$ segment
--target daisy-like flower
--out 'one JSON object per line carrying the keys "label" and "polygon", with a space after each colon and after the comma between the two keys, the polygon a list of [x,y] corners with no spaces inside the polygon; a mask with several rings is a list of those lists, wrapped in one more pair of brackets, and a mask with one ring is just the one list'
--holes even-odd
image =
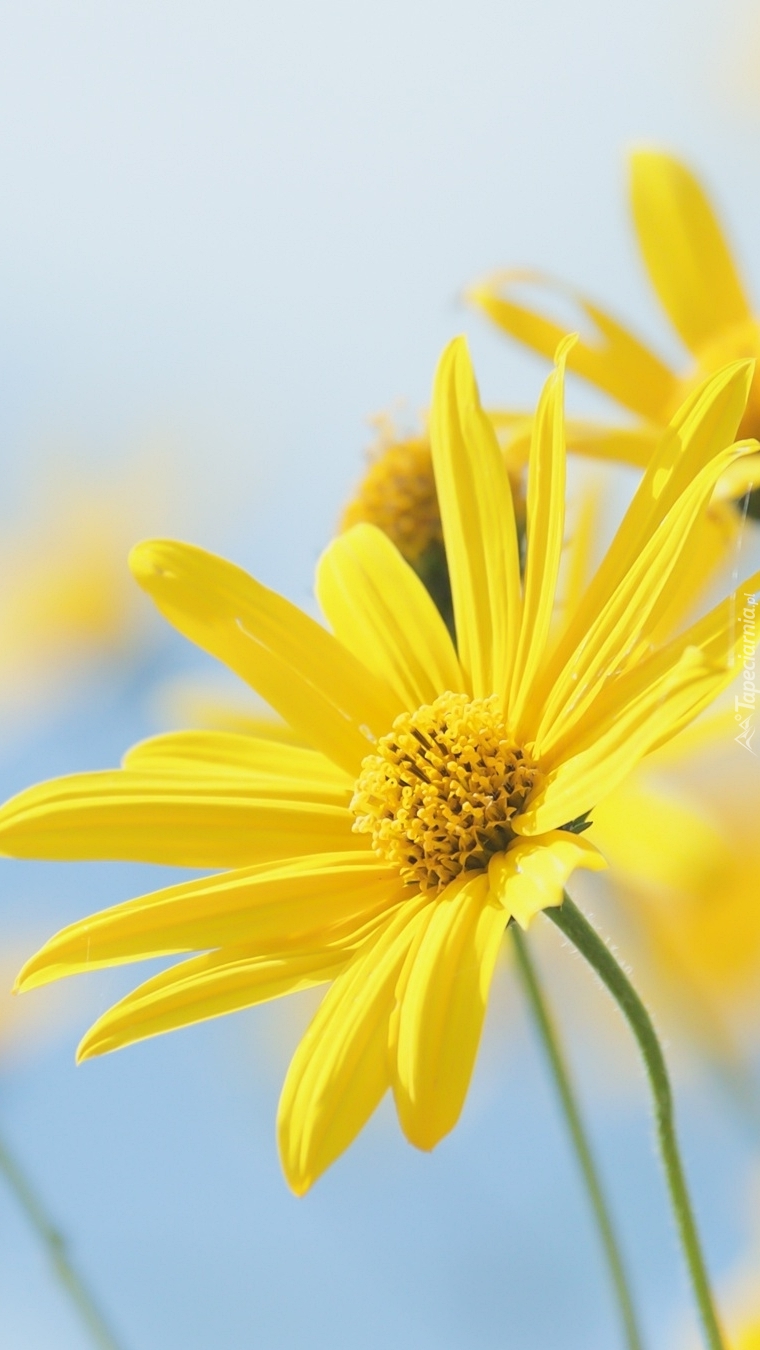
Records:
{"label": "daisy-like flower", "polygon": [[[639,249],[650,280],[669,321],[690,356],[683,370],[673,370],[653,351],[601,307],[578,293],[536,272],[505,271],[469,290],[469,299],[511,337],[551,359],[565,327],[520,301],[519,295],[527,284],[576,307],[590,336],[579,341],[568,357],[568,368],[602,390],[638,420],[632,427],[609,427],[587,423],[570,424],[569,446],[585,454],[626,461],[641,468],[649,462],[665,427],[690,390],[730,360],[760,355],[760,326],[713,207],[697,179],[680,160],[657,150],[639,150],[631,156],[631,207]],[[735,464],[719,486],[719,501],[741,500],[750,489],[749,513],[760,517],[760,457]],[[755,374],[739,435],[760,436],[760,376]]]}
{"label": "daisy-like flower", "polygon": [[67,464],[48,464],[36,480],[34,511],[21,512],[21,524],[0,536],[0,567],[5,581],[0,594],[0,702],[14,711],[10,723],[16,725],[19,712],[38,706],[65,686],[64,671],[74,680],[85,666],[110,654],[125,655],[143,638],[140,614],[123,568],[123,556],[136,532],[156,521],[156,505],[163,507],[169,486],[157,466],[137,459],[118,477],[100,481]]}
{"label": "daisy-like flower", "polygon": [[333,541],[318,564],[316,591],[332,633],[231,564],[188,545],[163,540],[137,546],[130,561],[137,579],[174,626],[243,677],[272,705],[304,745],[212,731],[161,735],[130,750],[121,771],[78,775],[30,788],[0,811],[0,847],[8,855],[44,858],[120,858],[231,870],[149,894],[75,924],[52,939],[26,966],[18,981],[23,990],[74,973],[160,955],[200,953],[153,977],[100,1018],[80,1045],[80,1058],[322,982],[330,986],[290,1065],[280,1103],[278,1129],[282,1165],[291,1187],[300,1194],[346,1149],[390,1087],[406,1138],[428,1150],[457,1123],[470,1081],[499,945],[511,918],[524,926],[546,906],[558,905],[573,868],[604,866],[600,853],[580,834],[587,814],[642,758],[696,716],[735,674],[741,631],[730,599],[664,646],[651,641],[668,592],[690,566],[695,527],[719,475],[753,447],[729,445],[743,413],[752,373],[749,363],[735,363],[694,392],[674,420],[598,572],[557,636],[549,636],[563,540],[565,477],[562,376],[567,344],[545,386],[535,418],[528,478],[526,559],[523,580],[509,479],[491,423],[482,411],[465,343],[457,339],[443,354],[433,391],[431,445],[454,607],[457,647],[421,581],[380,529],[361,524]]}
{"label": "daisy-like flower", "polygon": [[[375,444],[369,449],[367,469],[342,515],[340,527],[344,531],[359,523],[373,524],[386,534],[421,578],[449,627],[453,631],[452,599],[443,538],[443,529],[437,496],[429,429],[411,436],[398,434],[390,416],[374,418],[378,433]],[[486,413],[498,438],[509,477],[516,526],[519,536],[524,533],[525,515],[524,472],[527,464],[531,437],[532,414]]]}

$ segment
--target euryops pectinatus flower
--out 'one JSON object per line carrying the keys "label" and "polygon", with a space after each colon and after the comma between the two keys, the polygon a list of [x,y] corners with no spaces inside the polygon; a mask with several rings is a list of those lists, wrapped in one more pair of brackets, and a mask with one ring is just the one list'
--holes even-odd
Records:
{"label": "euryops pectinatus flower", "polygon": [[692,719],[733,677],[739,631],[730,599],[664,647],[650,641],[670,588],[689,569],[694,531],[719,475],[751,446],[728,446],[743,413],[753,368],[745,362],[728,367],[692,395],[672,423],[600,568],[561,630],[550,632],[563,538],[565,478],[562,384],[563,353],[540,398],[530,454],[524,580],[507,473],[491,425],[481,409],[466,346],[458,339],[445,351],[436,377],[431,422],[432,453],[453,597],[457,649],[421,581],[380,530],[363,524],[335,539],[318,563],[317,594],[332,633],[231,564],[183,543],[141,543],[131,555],[134,574],[170,622],[252,684],[289,725],[289,742],[208,731],[159,736],[130,750],[121,771],[77,775],[29,789],[0,811],[0,848],[16,857],[133,859],[229,870],[124,903],[63,930],[29,961],[18,981],[23,990],[75,972],[161,955],[200,952],[145,982],[97,1021],[80,1045],[80,1058],[319,983],[331,985],[289,1067],[277,1125],[283,1167],[292,1189],[302,1193],[350,1143],[390,1087],[407,1139],[428,1150],[457,1123],[470,1080],[499,944],[510,918],[525,926],[539,910],[562,903],[563,886],[575,867],[602,867],[601,854],[578,833],[585,816],[641,758]]}

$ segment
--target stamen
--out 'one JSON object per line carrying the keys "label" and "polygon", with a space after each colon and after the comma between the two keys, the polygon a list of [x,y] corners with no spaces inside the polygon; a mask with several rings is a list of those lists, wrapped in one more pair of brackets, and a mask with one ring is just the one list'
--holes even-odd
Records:
{"label": "stamen", "polygon": [[341,523],[344,530],[363,521],[375,525],[386,533],[409,562],[415,563],[432,543],[442,544],[442,529],[435,485],[429,441],[422,437],[380,445],[376,458],[371,463],[354,499],[346,509]]}
{"label": "stamen", "polygon": [[539,771],[524,747],[517,745],[507,731],[498,699],[470,700],[463,694],[444,693],[431,705],[398,716],[390,733],[378,741],[374,753],[365,758],[350,808],[355,816],[354,831],[371,834],[374,851],[398,868],[404,880],[431,895],[438,894],[463,871],[484,870],[493,854],[504,851],[515,836],[510,823],[524,807],[537,782]]}

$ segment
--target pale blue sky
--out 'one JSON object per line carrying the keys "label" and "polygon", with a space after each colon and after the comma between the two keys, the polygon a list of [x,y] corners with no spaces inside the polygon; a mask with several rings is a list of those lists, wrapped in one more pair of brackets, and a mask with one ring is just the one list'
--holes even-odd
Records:
{"label": "pale blue sky", "polygon": [[[636,260],[625,208],[624,147],[641,139],[673,146],[707,176],[760,292],[760,96],[753,106],[752,24],[739,0],[572,0],[345,3],[68,3],[32,0],[0,10],[0,455],[8,486],[0,517],[6,520],[33,464],[62,445],[107,462],[152,439],[174,445],[213,510],[198,513],[196,539],[227,551],[297,599],[308,601],[312,567],[360,466],[367,416],[404,397],[412,411],[424,406],[441,344],[465,328],[489,399],[528,403],[539,389],[541,365],[510,350],[457,300],[466,281],[501,264],[533,264],[567,277],[630,317],[668,353],[674,351]],[[543,1074],[504,976],[477,1081],[460,1130],[429,1160],[409,1149],[386,1111],[308,1200],[295,1202],[279,1176],[273,1131],[277,1091],[301,1013],[279,1007],[185,1032],[74,1070],[76,1030],[133,978],[122,973],[93,981],[89,1007],[46,1053],[0,1078],[0,1120],[43,1187],[118,1325],[125,1350],[319,1350],[496,1350],[611,1350],[617,1334],[592,1233]],[[650,1150],[650,1129],[635,1090],[597,1102],[596,1131],[627,1229],[654,1350],[669,1348],[687,1300]],[[4,793],[44,774],[113,764],[128,743],[151,728],[150,685],[190,658],[172,641],[141,669],[99,684],[63,719],[0,760]],[[716,1269],[726,1272],[742,1250],[748,1142],[705,1093],[689,1096],[688,1150]],[[57,1295],[12,1204],[0,1187],[0,1344],[10,1350],[80,1350],[86,1343]],[[43,931],[159,882],[158,868],[8,866],[2,875],[8,932]],[[577,1047],[589,1083],[594,1047]]]}

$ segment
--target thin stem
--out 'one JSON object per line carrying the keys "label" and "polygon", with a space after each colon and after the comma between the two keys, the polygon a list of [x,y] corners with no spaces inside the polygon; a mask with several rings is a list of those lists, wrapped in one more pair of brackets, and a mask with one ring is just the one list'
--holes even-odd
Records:
{"label": "thin stem", "polygon": [[604,942],[566,893],[562,905],[544,911],[549,918],[589,962],[618,1004],[638,1043],[644,1062],[652,1093],[659,1145],[678,1231],[701,1319],[707,1345],[713,1350],[726,1350],[716,1313],[676,1138],[672,1091],[662,1050],[650,1017],[627,977]]}
{"label": "thin stem", "polygon": [[101,1350],[119,1350],[118,1344],[107,1327],[91,1296],[71,1264],[67,1253],[65,1239],[48,1218],[37,1195],[4,1143],[0,1139],[0,1169],[31,1225],[44,1245],[57,1276],[66,1290],[82,1321],[87,1328],[94,1344]]}
{"label": "thin stem", "polygon": [[579,1110],[569,1072],[554,1024],[542,991],[526,939],[516,923],[510,926],[520,973],[534,1019],[554,1080],[596,1221],[623,1323],[626,1343],[630,1350],[641,1350],[643,1345],[638,1326],[632,1297],[619,1245],[597,1167]]}

